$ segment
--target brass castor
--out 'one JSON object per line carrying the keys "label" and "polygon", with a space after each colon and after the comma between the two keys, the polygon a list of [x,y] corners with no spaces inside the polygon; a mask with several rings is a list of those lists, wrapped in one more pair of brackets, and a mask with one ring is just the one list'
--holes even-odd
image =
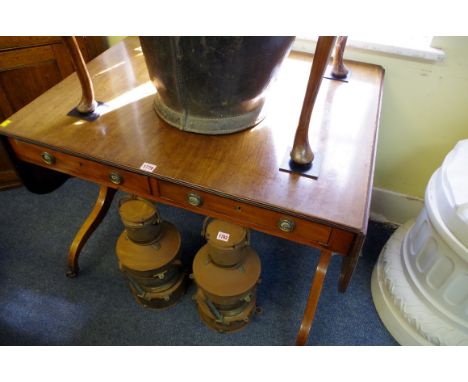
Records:
{"label": "brass castor", "polygon": [[79,271],[78,267],[77,269],[71,269],[66,272],[66,277],[70,278],[74,278],[78,276]]}

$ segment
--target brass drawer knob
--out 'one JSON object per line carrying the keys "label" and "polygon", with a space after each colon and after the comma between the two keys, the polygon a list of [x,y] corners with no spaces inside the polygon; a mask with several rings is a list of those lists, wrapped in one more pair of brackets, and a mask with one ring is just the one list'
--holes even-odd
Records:
{"label": "brass drawer knob", "polygon": [[41,155],[43,162],[44,162],[49,165],[51,165],[55,163],[55,157],[51,154],[47,152],[42,152]]}
{"label": "brass drawer knob", "polygon": [[293,231],[295,227],[295,223],[292,221],[288,219],[282,218],[284,219],[280,219],[278,223],[278,227],[281,228],[279,229],[285,232],[291,232]]}
{"label": "brass drawer knob", "polygon": [[123,181],[123,177],[119,174],[115,172],[111,172],[109,175],[109,179],[112,183],[117,185],[122,184]]}
{"label": "brass drawer knob", "polygon": [[187,199],[188,203],[193,206],[198,206],[202,205],[203,201],[200,195],[196,194],[197,193],[190,192],[189,194],[188,192]]}

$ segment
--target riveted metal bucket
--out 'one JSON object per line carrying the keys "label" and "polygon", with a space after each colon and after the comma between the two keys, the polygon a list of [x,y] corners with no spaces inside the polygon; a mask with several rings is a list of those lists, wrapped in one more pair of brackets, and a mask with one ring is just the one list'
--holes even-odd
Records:
{"label": "riveted metal bucket", "polygon": [[147,244],[156,241],[161,232],[161,221],[156,206],[148,200],[135,196],[130,196],[119,199],[119,213],[126,230],[129,239],[138,244]]}
{"label": "riveted metal bucket", "polygon": [[222,221],[222,220],[206,218],[203,225],[202,235],[207,240],[209,256],[212,262],[221,267],[232,267],[242,262],[247,254],[247,249],[249,245],[249,230],[243,227]]}
{"label": "riveted metal bucket", "polygon": [[158,115],[169,124],[182,130],[205,134],[226,134],[252,127],[264,118],[263,108],[267,89],[291,47],[295,37],[258,36],[254,37],[239,36],[235,37],[224,36],[196,37],[162,37],[146,36],[140,38],[141,45],[150,77],[157,90],[154,107]]}

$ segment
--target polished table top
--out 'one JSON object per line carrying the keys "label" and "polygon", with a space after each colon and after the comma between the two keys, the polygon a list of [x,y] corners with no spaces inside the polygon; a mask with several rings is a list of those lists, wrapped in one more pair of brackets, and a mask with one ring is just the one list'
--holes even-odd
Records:
{"label": "polished table top", "polygon": [[[0,127],[1,134],[114,166],[232,198],[356,232],[366,232],[384,72],[381,67],[362,63],[346,62],[352,73],[349,82],[323,80],[312,118],[309,138],[312,148],[321,158],[321,167],[318,180],[278,170],[288,149],[292,145],[310,70],[312,55],[292,53],[284,63],[267,99],[267,117],[262,123],[244,132],[221,136],[209,136],[179,131],[159,119],[153,109],[154,87],[150,81],[138,38],[129,38],[110,49],[88,64],[97,99],[107,104],[106,112],[96,121],[88,122],[66,115],[78,102],[81,92],[77,76],[73,74],[9,118],[11,122]],[[143,163],[150,163],[158,166],[150,174],[140,169]]]}

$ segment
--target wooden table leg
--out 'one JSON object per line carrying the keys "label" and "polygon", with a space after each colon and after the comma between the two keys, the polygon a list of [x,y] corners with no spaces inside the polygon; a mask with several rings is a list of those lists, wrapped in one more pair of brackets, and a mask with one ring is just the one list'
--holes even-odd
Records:
{"label": "wooden table leg", "polygon": [[314,318],[324,280],[332,254],[332,252],[327,250],[321,250],[321,254],[320,257],[310,291],[306,307],[300,329],[296,341],[296,345],[305,345],[307,341]]}
{"label": "wooden table leg", "polygon": [[365,237],[362,233],[356,237],[351,252],[348,256],[343,257],[342,261],[341,270],[338,288],[339,292],[344,293],[349,285],[351,278],[358,261],[361,252]]}
{"label": "wooden table leg", "polygon": [[309,129],[311,117],[320,88],[322,81],[335,40],[336,36],[319,36],[312,64],[308,82],[299,120],[294,139],[293,147],[290,153],[291,160],[298,165],[305,165],[310,164],[314,161],[314,156],[308,140],[309,134]]}
{"label": "wooden table leg", "polygon": [[62,39],[68,51],[80,83],[82,91],[82,97],[77,107],[77,109],[80,113],[87,114],[94,112],[98,104],[94,97],[94,89],[92,81],[82,54],[78,44],[74,36],[63,36]]}
{"label": "wooden table leg", "polygon": [[76,277],[79,271],[78,258],[82,248],[96,228],[97,228],[109,209],[115,194],[117,190],[101,185],[98,198],[93,209],[81,227],[74,239],[69,251],[68,260],[68,264],[69,270],[66,275],[71,278]]}

